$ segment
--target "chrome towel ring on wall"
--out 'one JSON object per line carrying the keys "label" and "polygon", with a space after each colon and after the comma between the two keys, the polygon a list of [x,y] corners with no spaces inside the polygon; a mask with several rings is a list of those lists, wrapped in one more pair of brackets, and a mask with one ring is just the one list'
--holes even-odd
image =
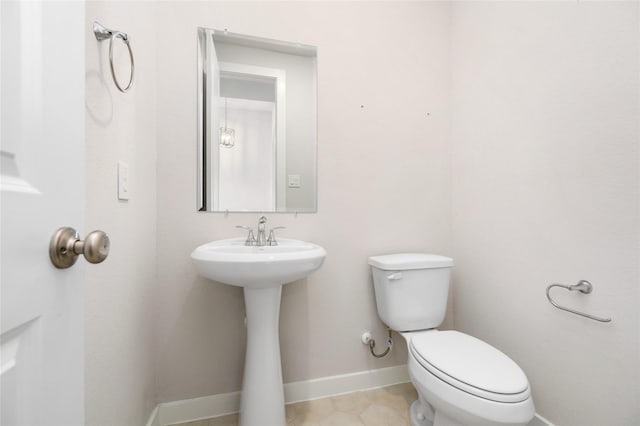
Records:
{"label": "chrome towel ring on wall", "polygon": [[609,322],[613,319],[609,318],[604,318],[595,316],[564,307],[559,305],[553,301],[550,295],[550,289],[554,287],[559,287],[564,288],[570,291],[574,291],[576,290],[583,294],[588,294],[592,292],[593,288],[592,284],[585,280],[580,280],[577,284],[573,285],[553,284],[549,285],[546,290],[546,294],[547,298],[552,305],[557,308],[575,314],[594,320],[601,322]]}
{"label": "chrome towel ring on wall", "polygon": [[[110,40],[109,51],[109,58],[112,77],[115,84],[119,91],[126,93],[131,87],[133,83],[135,67],[133,54],[129,39],[126,33],[109,29],[105,27],[96,21],[95,20],[93,28],[97,41]],[[114,70],[113,53],[113,47],[115,38],[121,38],[127,46],[131,63],[131,68],[129,80],[129,83],[123,88],[118,81]]]}

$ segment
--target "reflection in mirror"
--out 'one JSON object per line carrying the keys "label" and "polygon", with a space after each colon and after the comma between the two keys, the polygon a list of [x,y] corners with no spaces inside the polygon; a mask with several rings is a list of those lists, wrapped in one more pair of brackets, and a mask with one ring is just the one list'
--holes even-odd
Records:
{"label": "reflection in mirror", "polygon": [[204,211],[303,212],[316,212],[316,47],[229,33],[224,31],[198,28],[199,53],[198,64],[198,110],[198,209]]}

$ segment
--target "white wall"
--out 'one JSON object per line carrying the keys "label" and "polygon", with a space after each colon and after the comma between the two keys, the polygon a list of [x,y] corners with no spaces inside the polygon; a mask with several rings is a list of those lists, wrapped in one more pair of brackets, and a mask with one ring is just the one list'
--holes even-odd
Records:
{"label": "white wall", "polygon": [[364,328],[373,327],[377,337],[384,340],[384,329],[377,317],[367,257],[376,254],[412,250],[449,254],[450,229],[449,96],[449,5],[440,3],[238,2],[160,2],[158,26],[164,29],[157,62],[158,112],[158,272],[155,358],[160,402],[240,390],[245,340],[243,295],[240,289],[199,279],[188,255],[197,245],[217,239],[243,235],[234,225],[256,225],[259,214],[196,213],[196,27],[225,28],[232,32],[318,45],[318,182],[318,214],[270,214],[268,226],[287,225],[280,235],[323,244],[329,253],[323,268],[305,281],[284,287],[281,314],[281,338],[284,381],[288,382],[406,363],[406,351],[400,337],[392,356],[376,361],[358,339]]}
{"label": "white wall", "polygon": [[[156,59],[155,6],[151,3],[119,2],[86,2],[86,182],[87,196],[86,229],[80,231],[83,236],[92,229],[103,229],[111,238],[111,252],[103,264],[86,267],[86,425],[140,425],[145,423],[151,410],[156,405],[153,360],[155,356],[152,345],[154,318],[156,266]],[[108,42],[97,43],[92,30],[94,19],[111,28],[126,32],[130,36],[136,63],[135,84],[129,93],[121,94],[111,80],[108,58],[109,49]],[[129,164],[132,198],[127,202],[117,201],[117,163],[120,159]],[[119,43],[114,53],[124,85],[128,76],[128,55]]]}
{"label": "white wall", "polygon": [[[453,9],[452,58],[453,80],[453,251],[456,262],[454,283],[455,327],[483,339],[505,351],[522,366],[532,385],[537,411],[559,426],[631,425],[640,422],[639,387],[640,334],[638,169],[639,123],[639,15],[637,2],[489,3],[455,3]],[[602,324],[555,309],[546,301],[545,287],[552,282],[573,284],[584,278],[595,286],[591,295],[553,293],[560,303],[598,315],[612,315],[613,323]]]}

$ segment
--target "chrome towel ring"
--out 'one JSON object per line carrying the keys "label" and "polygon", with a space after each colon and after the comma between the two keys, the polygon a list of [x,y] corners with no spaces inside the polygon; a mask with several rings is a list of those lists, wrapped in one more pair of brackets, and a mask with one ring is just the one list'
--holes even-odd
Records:
{"label": "chrome towel ring", "polygon": [[[105,27],[96,21],[94,21],[93,29],[97,40],[100,41],[110,39],[109,54],[110,67],[113,80],[119,91],[126,93],[131,87],[133,83],[135,67],[134,58],[129,39],[126,33],[109,29]],[[113,55],[113,51],[114,39],[121,38],[127,46],[131,63],[131,68],[129,82],[124,89],[117,80],[114,68]]]}
{"label": "chrome towel ring", "polygon": [[559,305],[553,301],[550,295],[550,289],[554,287],[559,287],[564,288],[570,291],[574,291],[576,290],[583,294],[588,294],[592,292],[593,288],[592,284],[585,280],[580,280],[577,284],[573,285],[553,284],[549,285],[546,290],[546,294],[547,298],[552,305],[557,308],[575,314],[594,320],[601,322],[609,322],[613,319],[609,318],[604,318],[595,316],[564,307]]}

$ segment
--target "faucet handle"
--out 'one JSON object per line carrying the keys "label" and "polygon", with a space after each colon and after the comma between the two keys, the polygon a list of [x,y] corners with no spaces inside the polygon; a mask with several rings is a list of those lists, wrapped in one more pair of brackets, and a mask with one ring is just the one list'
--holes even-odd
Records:
{"label": "faucet handle", "polygon": [[271,246],[275,246],[278,245],[277,241],[275,237],[274,230],[281,229],[286,229],[286,227],[282,226],[276,226],[278,227],[271,228],[269,232],[269,235],[267,241],[267,245]]}
{"label": "faucet handle", "polygon": [[248,246],[252,246],[256,245],[256,241],[255,237],[253,233],[253,229],[251,227],[239,225],[236,225],[236,228],[239,228],[243,229],[248,230],[248,235],[246,240],[245,241],[245,245]]}

